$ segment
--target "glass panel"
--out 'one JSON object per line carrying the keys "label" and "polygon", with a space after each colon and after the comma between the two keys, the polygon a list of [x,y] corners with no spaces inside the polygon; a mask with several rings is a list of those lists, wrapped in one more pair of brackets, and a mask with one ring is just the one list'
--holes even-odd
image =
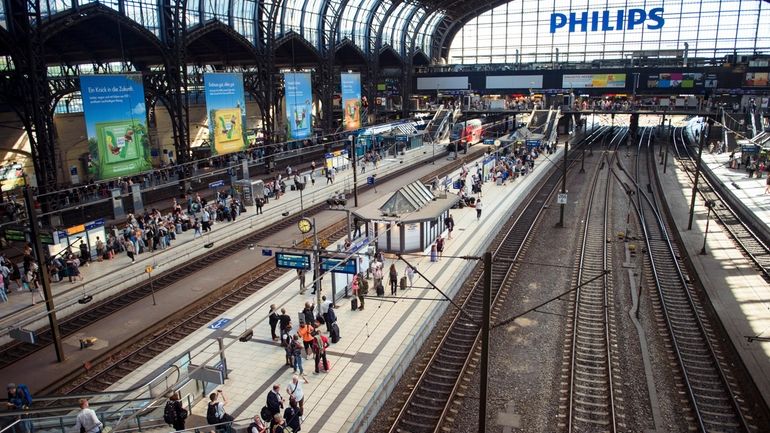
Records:
{"label": "glass panel", "polygon": [[234,4],[233,19],[234,29],[246,38],[250,43],[254,44],[256,35],[254,19],[257,5],[256,4],[256,0],[239,0]]}
{"label": "glass panel", "polygon": [[[691,56],[720,57],[735,50],[740,53],[769,50],[767,31],[761,24],[770,21],[770,9],[765,2],[753,0],[683,0],[675,1],[653,0],[608,0],[597,2],[586,0],[545,0],[531,2],[513,1],[488,11],[469,21],[455,36],[450,45],[450,62],[466,63],[511,61],[519,49],[522,62],[555,60],[555,48],[559,48],[559,61],[588,61],[598,58],[617,58],[644,50],[646,55],[659,55],[658,50],[684,50],[684,41],[690,45]],[[624,30],[602,31],[602,11],[610,11],[608,25],[617,28],[617,10],[642,9],[649,13],[654,8],[663,8],[662,16],[665,22],[662,28],[654,28],[658,22],[651,17],[629,29],[629,15],[621,23]],[[584,25],[581,19],[584,11],[587,19]],[[593,16],[598,18],[594,24]],[[552,30],[552,13],[554,21]]]}

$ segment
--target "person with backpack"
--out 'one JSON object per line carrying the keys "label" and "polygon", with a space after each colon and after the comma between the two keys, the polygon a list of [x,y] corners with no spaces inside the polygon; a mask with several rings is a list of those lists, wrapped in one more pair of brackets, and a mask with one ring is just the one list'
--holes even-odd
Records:
{"label": "person with backpack", "polygon": [[170,395],[168,400],[164,409],[164,421],[168,424],[173,426],[176,431],[185,430],[185,421],[188,415],[188,411],[183,406],[178,392],[175,392]]}
{"label": "person with backpack", "polygon": [[364,310],[364,301],[365,295],[367,295],[369,290],[369,286],[368,282],[364,276],[362,272],[358,274],[359,289],[358,290],[358,298],[360,306],[359,307],[359,311]]}
{"label": "person with backpack", "polygon": [[18,410],[25,410],[30,408],[32,403],[32,398],[28,387],[24,384],[9,383],[7,386],[7,405],[9,409]]}
{"label": "person with backpack", "polygon": [[234,420],[233,417],[226,413],[225,406],[228,402],[221,389],[215,392],[210,394],[210,401],[207,407],[206,420],[209,425],[215,426],[216,431],[224,433],[230,433],[231,431],[230,423]]}
{"label": "person with backpack", "polygon": [[324,371],[328,373],[330,369],[329,364],[327,359],[326,350],[329,345],[327,337],[323,335],[318,331],[314,331],[313,336],[314,336],[313,349],[315,357],[314,356],[315,366],[315,374],[318,374],[320,371],[319,365],[322,360],[323,362]]}
{"label": "person with backpack", "polygon": [[103,424],[98,418],[94,410],[89,408],[89,404],[87,399],[79,399],[79,405],[81,409],[76,418],[75,431],[81,433],[102,433]]}
{"label": "person with backpack", "polygon": [[294,400],[290,400],[290,406],[285,409],[283,416],[285,423],[287,429],[291,429],[290,431],[293,433],[299,432],[301,429],[301,423],[302,409],[298,406],[298,402]]}
{"label": "person with backpack", "polygon": [[327,326],[330,336],[331,342],[335,344],[340,340],[340,336],[339,327],[337,323],[337,318],[334,309],[333,305],[330,305],[327,312]]}

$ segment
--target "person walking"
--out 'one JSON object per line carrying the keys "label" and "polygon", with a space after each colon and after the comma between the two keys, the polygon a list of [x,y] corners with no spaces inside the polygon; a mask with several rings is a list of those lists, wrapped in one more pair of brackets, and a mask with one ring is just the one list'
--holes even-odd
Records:
{"label": "person walking", "polygon": [[451,214],[445,219],[445,226],[448,231],[448,239],[452,239],[452,234],[454,227],[454,220]]}
{"label": "person walking", "polygon": [[300,289],[300,294],[304,294],[306,291],[306,275],[305,270],[301,269],[297,269],[297,273],[299,281]]}
{"label": "person walking", "polygon": [[395,264],[394,262],[390,267],[389,272],[389,282],[391,295],[394,296],[397,294],[398,280],[398,275]]}
{"label": "person walking", "polygon": [[415,273],[415,269],[411,266],[406,264],[405,273],[409,282],[409,288],[411,289],[413,286],[413,281]]}
{"label": "person walking", "polygon": [[79,400],[80,412],[77,414],[76,419],[75,431],[85,433],[102,433],[103,424],[98,418],[94,410],[89,408],[89,404],[87,399],[84,398]]}
{"label": "person walking", "polygon": [[276,333],[276,327],[279,322],[279,318],[276,305],[272,304],[270,307],[269,318],[269,323],[271,330],[271,334],[273,341],[280,339]]}
{"label": "person walking", "polygon": [[480,220],[481,215],[483,207],[480,199],[478,199],[475,204],[477,219],[477,221]]}

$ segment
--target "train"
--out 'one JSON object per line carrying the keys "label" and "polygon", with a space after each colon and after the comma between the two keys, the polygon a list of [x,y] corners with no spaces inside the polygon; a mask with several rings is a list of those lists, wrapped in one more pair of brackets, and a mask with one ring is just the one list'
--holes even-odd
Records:
{"label": "train", "polygon": [[471,119],[461,122],[455,123],[450,134],[450,143],[456,143],[459,150],[463,150],[472,145],[478,143],[482,140],[483,124],[481,119]]}

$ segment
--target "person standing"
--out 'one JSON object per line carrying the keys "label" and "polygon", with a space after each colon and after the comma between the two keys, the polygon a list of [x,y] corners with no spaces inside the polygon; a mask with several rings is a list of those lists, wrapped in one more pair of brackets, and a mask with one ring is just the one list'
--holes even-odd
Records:
{"label": "person standing", "polygon": [[101,433],[103,425],[93,410],[89,408],[89,404],[87,399],[80,399],[79,401],[80,411],[76,417],[75,432],[91,433]]}
{"label": "person standing", "polygon": [[131,264],[135,263],[135,246],[133,242],[129,240],[129,241],[125,242],[125,247],[127,255],[131,260]]}
{"label": "person standing", "polygon": [[398,280],[398,275],[395,264],[396,263],[392,263],[389,269],[389,282],[391,295],[394,296],[397,294]]}
{"label": "person standing", "polygon": [[368,293],[369,288],[368,281],[364,277],[363,272],[360,272],[357,277],[358,286],[358,290],[359,310],[364,310],[365,295],[369,294]]}
{"label": "person standing", "polygon": [[226,413],[225,406],[228,402],[221,389],[209,395],[210,400],[207,407],[206,422],[210,425],[214,425],[217,432],[227,433],[231,433],[231,423],[234,418]]}
{"label": "person standing", "polygon": [[439,258],[443,257],[444,243],[444,238],[440,236],[437,240],[436,243],[436,249],[438,257]]}
{"label": "person standing", "polygon": [[290,404],[294,402],[298,403],[299,409],[299,415],[301,416],[304,412],[304,393],[302,385],[297,375],[293,375],[292,380],[287,387],[286,391],[289,397]]}
{"label": "person standing", "polygon": [[278,316],[280,325],[280,331],[281,345],[284,346],[288,345],[289,341],[288,342],[289,333],[291,329],[291,318],[286,312],[285,308],[281,308],[281,314]]}
{"label": "person standing", "polygon": [[168,424],[172,425],[176,431],[185,430],[185,421],[188,415],[188,411],[183,406],[178,392],[173,392],[169,397],[164,410],[164,421]]}
{"label": "person standing", "polygon": [[305,359],[309,359],[308,358],[312,350],[313,340],[313,336],[312,334],[314,330],[313,326],[306,322],[301,324],[300,324],[297,335],[302,338],[302,342],[305,350]]}
{"label": "person standing", "polygon": [[329,315],[328,315],[330,307],[333,301],[327,300],[326,295],[322,296],[321,310],[321,314],[326,324],[327,333],[331,328],[331,323],[329,319]]}
{"label": "person standing", "polygon": [[324,371],[327,372],[329,371],[329,364],[327,359],[326,350],[329,346],[328,339],[317,330],[313,334],[314,340],[313,344],[315,367],[315,374],[318,374],[320,371],[320,363],[323,362]]}
{"label": "person standing", "polygon": [[290,406],[285,409],[283,416],[287,427],[294,433],[301,431],[301,423],[302,409],[299,407],[297,402],[293,400],[290,400]]}
{"label": "person standing", "polygon": [[481,215],[482,211],[482,204],[480,199],[478,199],[475,204],[477,219],[477,221],[480,220]]}
{"label": "person standing", "polygon": [[316,163],[315,161],[311,161],[311,167],[310,176],[311,184],[314,185],[315,183],[315,178]]}
{"label": "person standing", "polygon": [[281,410],[284,406],[284,398],[280,394],[280,384],[274,384],[271,391],[268,393],[267,398],[266,405],[270,411],[273,416],[280,414]]}
{"label": "person standing", "polygon": [[264,199],[261,197],[257,197],[255,201],[256,210],[256,214],[263,214],[263,207],[265,203]]}
{"label": "person standing", "polygon": [[298,373],[307,383],[307,380],[304,371],[302,357],[303,348],[303,344],[300,340],[299,335],[295,334],[292,338],[291,347],[293,358],[293,364],[294,374]]}
{"label": "person standing", "polygon": [[274,303],[270,306],[269,319],[269,323],[271,330],[271,334],[273,341],[280,339],[276,333],[276,327],[279,322],[279,317],[277,311],[277,307]]}

